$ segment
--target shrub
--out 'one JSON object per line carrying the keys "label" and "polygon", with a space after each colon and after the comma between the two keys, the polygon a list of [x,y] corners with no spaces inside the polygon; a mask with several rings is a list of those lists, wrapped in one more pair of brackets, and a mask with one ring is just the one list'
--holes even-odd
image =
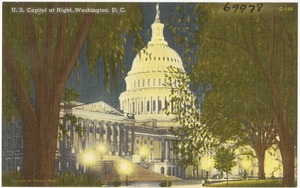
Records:
{"label": "shrub", "polygon": [[20,186],[22,185],[21,176],[20,172],[3,172],[2,177],[2,186]]}
{"label": "shrub", "polygon": [[161,182],[160,185],[159,183],[160,187],[171,187],[172,183],[171,181],[168,181],[168,184],[167,181],[163,181],[165,182]]}

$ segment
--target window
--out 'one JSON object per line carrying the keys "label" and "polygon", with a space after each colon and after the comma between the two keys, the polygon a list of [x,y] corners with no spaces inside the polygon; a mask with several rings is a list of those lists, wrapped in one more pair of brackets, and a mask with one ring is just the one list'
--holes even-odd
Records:
{"label": "window", "polygon": [[153,100],[153,111],[156,111],[156,102],[157,101]]}
{"label": "window", "polygon": [[164,174],[164,167],[161,167],[161,174]]}
{"label": "window", "polygon": [[165,100],[165,109],[168,109],[168,103],[166,99]]}
{"label": "window", "polygon": [[153,145],[153,140],[150,140],[150,145]]}
{"label": "window", "polygon": [[158,84],[160,87],[161,83],[161,78],[159,78],[159,82]]}
{"label": "window", "polygon": [[162,110],[161,109],[161,105],[162,106],[161,100],[158,100],[158,111]]}
{"label": "window", "polygon": [[147,140],[145,138],[144,142],[145,146],[147,144]]}
{"label": "window", "polygon": [[138,87],[140,87],[140,80],[138,80]]}
{"label": "window", "polygon": [[136,88],[136,81],[134,81],[134,88]]}
{"label": "window", "polygon": [[145,84],[145,79],[143,79],[142,85],[144,88]]}
{"label": "window", "polygon": [[148,86],[150,86],[150,79],[148,79]]}
{"label": "window", "polygon": [[156,83],[154,82],[156,82],[154,77],[153,81],[153,85],[154,87]]}
{"label": "window", "polygon": [[150,101],[147,101],[147,110],[149,113],[150,109]]}

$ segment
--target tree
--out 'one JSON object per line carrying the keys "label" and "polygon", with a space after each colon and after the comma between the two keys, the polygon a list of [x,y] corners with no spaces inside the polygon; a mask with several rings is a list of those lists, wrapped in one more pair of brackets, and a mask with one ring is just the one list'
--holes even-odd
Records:
{"label": "tree", "polygon": [[214,168],[215,168],[222,172],[226,172],[227,182],[227,186],[228,184],[228,173],[232,168],[233,167],[237,164],[235,160],[235,155],[233,151],[232,151],[228,148],[220,147],[220,148],[216,150],[216,153],[214,157],[215,162],[214,164]]}
{"label": "tree", "polygon": [[[268,125],[273,124],[279,139],[275,141],[279,148],[282,156],[283,164],[283,182],[285,187],[294,186],[295,166],[295,160],[297,120],[297,108],[296,104],[297,98],[297,30],[297,8],[296,4],[252,4],[255,8],[254,12],[234,13],[233,3],[223,4],[205,4],[196,6],[194,10],[201,10],[196,16],[195,23],[201,25],[201,30],[195,33],[196,38],[194,39],[200,46],[197,52],[197,62],[193,68],[191,79],[197,84],[201,83],[205,85],[210,85],[212,89],[206,92],[205,99],[202,110],[203,118],[202,122],[208,125],[218,121],[221,117],[223,124],[228,121],[241,124],[246,119],[251,121],[247,125],[254,125],[259,127],[256,131],[262,130],[266,132]],[[281,12],[280,6],[284,7],[289,6],[292,11]],[[250,7],[249,2],[245,7]],[[261,7],[259,12],[257,7]],[[229,7],[230,11],[226,11]]]}
{"label": "tree", "polygon": [[[4,86],[3,90],[5,99],[3,101],[4,116],[15,115],[17,110],[21,117],[23,124],[23,137],[24,141],[23,160],[24,167],[21,178],[28,180],[43,180],[28,183],[27,185],[49,185],[49,181],[42,181],[51,179],[54,171],[54,164],[58,132],[60,104],[61,97],[66,84],[83,46],[87,45],[87,54],[89,61],[89,65],[92,75],[97,61],[104,64],[105,82],[107,86],[111,77],[116,80],[116,70],[124,70],[123,60],[125,39],[125,35],[134,35],[135,46],[142,45],[139,33],[142,22],[142,14],[138,4],[122,4],[70,3],[3,3],[3,74]],[[32,13],[25,12],[13,13],[13,7],[19,7],[25,11],[31,10],[38,11],[43,7],[47,10],[61,8],[70,8],[74,11],[78,8],[110,10],[111,7],[122,7],[127,10],[126,14],[105,14],[81,13]]]}
{"label": "tree", "polygon": [[[199,69],[193,71],[192,76],[192,80],[198,83],[200,82],[200,97],[209,97],[210,100],[205,100],[205,103],[200,105],[206,109],[202,113],[202,122],[208,126],[207,130],[211,133],[213,137],[219,140],[219,142],[223,143],[229,140],[236,142],[235,147],[246,145],[250,145],[255,150],[255,155],[251,152],[250,154],[258,159],[259,163],[259,179],[265,179],[264,166],[265,152],[270,146],[274,144],[277,134],[274,128],[274,124],[269,120],[262,119],[260,109],[256,107],[254,112],[255,118],[251,118],[234,114],[233,115],[231,110],[233,105],[229,105],[228,95],[224,95],[223,93],[230,93],[236,104],[241,106],[240,107],[234,106],[237,113],[244,108],[240,104],[241,99],[240,90],[232,90],[231,88],[214,91],[217,88],[214,81],[201,82],[208,75],[211,80],[218,81],[216,75],[222,77],[222,72],[217,72],[227,70],[219,67],[212,67],[217,68],[214,74],[211,74],[212,71],[208,71],[204,77],[199,78],[199,72],[201,73],[204,71]],[[169,22],[175,22],[178,24],[168,24],[168,26],[175,36],[177,42],[182,45],[185,49],[184,53],[185,61],[189,62],[197,56],[198,48],[209,50],[207,46],[212,46],[210,42],[203,39],[202,31],[200,26],[205,25],[208,20],[209,12],[204,10],[209,6],[216,9],[220,8],[213,5],[197,5],[191,4],[186,6],[178,6],[177,9],[180,15],[172,18]],[[218,49],[214,45],[212,49],[216,48],[216,52],[203,53],[198,59],[206,58],[206,56],[213,56],[213,58],[218,58],[222,52],[222,48]],[[219,86],[225,86],[229,83],[235,81],[238,76],[243,76],[241,70],[241,75],[236,75],[232,78],[221,78]],[[194,16],[184,13],[194,6]],[[208,69],[208,64],[204,62],[204,66]],[[184,37],[181,33],[187,33]],[[204,45],[200,45],[203,40]],[[232,67],[230,64],[228,70]],[[214,19],[218,19],[217,15]]]}
{"label": "tree", "polygon": [[166,114],[175,116],[174,120],[178,122],[180,126],[176,127],[171,127],[171,133],[177,138],[172,141],[173,150],[180,155],[179,162],[180,166],[186,167],[189,165],[194,165],[204,154],[209,152],[211,147],[214,143],[214,140],[209,133],[205,125],[201,123],[201,117],[200,110],[198,106],[198,101],[194,94],[190,89],[190,80],[184,71],[178,68],[172,67],[168,67],[168,74],[165,75],[166,79],[166,84],[171,90],[168,103],[169,108],[164,110]]}

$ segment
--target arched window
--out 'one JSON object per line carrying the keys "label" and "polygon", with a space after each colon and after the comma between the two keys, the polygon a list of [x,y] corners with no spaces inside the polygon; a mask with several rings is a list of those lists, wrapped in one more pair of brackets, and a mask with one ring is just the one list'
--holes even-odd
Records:
{"label": "arched window", "polygon": [[158,111],[161,111],[161,104],[162,106],[161,100],[158,100]]}
{"label": "arched window", "polygon": [[147,112],[151,111],[150,110],[150,101],[147,101]]}
{"label": "arched window", "polygon": [[165,107],[164,107],[167,111],[168,107],[168,102],[165,98]]}
{"label": "arched window", "polygon": [[162,174],[166,173],[163,171],[165,171],[163,166],[162,168],[161,166],[161,174]]}

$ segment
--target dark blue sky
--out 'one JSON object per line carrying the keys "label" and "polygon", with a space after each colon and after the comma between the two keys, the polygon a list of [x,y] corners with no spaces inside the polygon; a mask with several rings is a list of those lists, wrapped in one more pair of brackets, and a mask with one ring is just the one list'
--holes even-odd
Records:
{"label": "dark blue sky", "polygon": [[[109,94],[106,90],[104,84],[104,79],[103,68],[102,64],[98,62],[96,67],[95,74],[92,78],[88,66],[88,61],[86,57],[86,48],[83,48],[82,52],[79,58],[80,66],[78,70],[74,69],[67,84],[67,87],[71,87],[80,93],[80,97],[78,98],[78,102],[89,103],[100,101],[103,101],[114,107],[118,109],[119,107],[119,98],[120,93],[125,91],[125,81],[119,73],[118,85],[115,87],[111,84]],[[151,40],[151,25],[154,21],[156,13],[156,3],[142,3],[142,8],[144,16],[144,23],[143,27],[142,34],[146,43]],[[171,16],[175,16],[179,14],[176,8],[181,4],[177,3],[160,3],[160,19],[162,23],[166,24],[167,20],[170,20]],[[127,73],[131,68],[132,63],[135,56],[132,51],[132,40],[129,39],[126,45],[126,51],[124,59],[125,69],[125,76]],[[164,33],[165,39],[168,43],[171,48],[173,48],[183,59],[183,55],[184,49],[179,45],[174,42],[174,37],[165,25]],[[194,6],[189,5],[184,9],[186,14],[190,14],[192,17],[192,7]],[[80,78],[80,82],[77,81],[78,74]],[[174,20],[172,24],[178,24]]]}

